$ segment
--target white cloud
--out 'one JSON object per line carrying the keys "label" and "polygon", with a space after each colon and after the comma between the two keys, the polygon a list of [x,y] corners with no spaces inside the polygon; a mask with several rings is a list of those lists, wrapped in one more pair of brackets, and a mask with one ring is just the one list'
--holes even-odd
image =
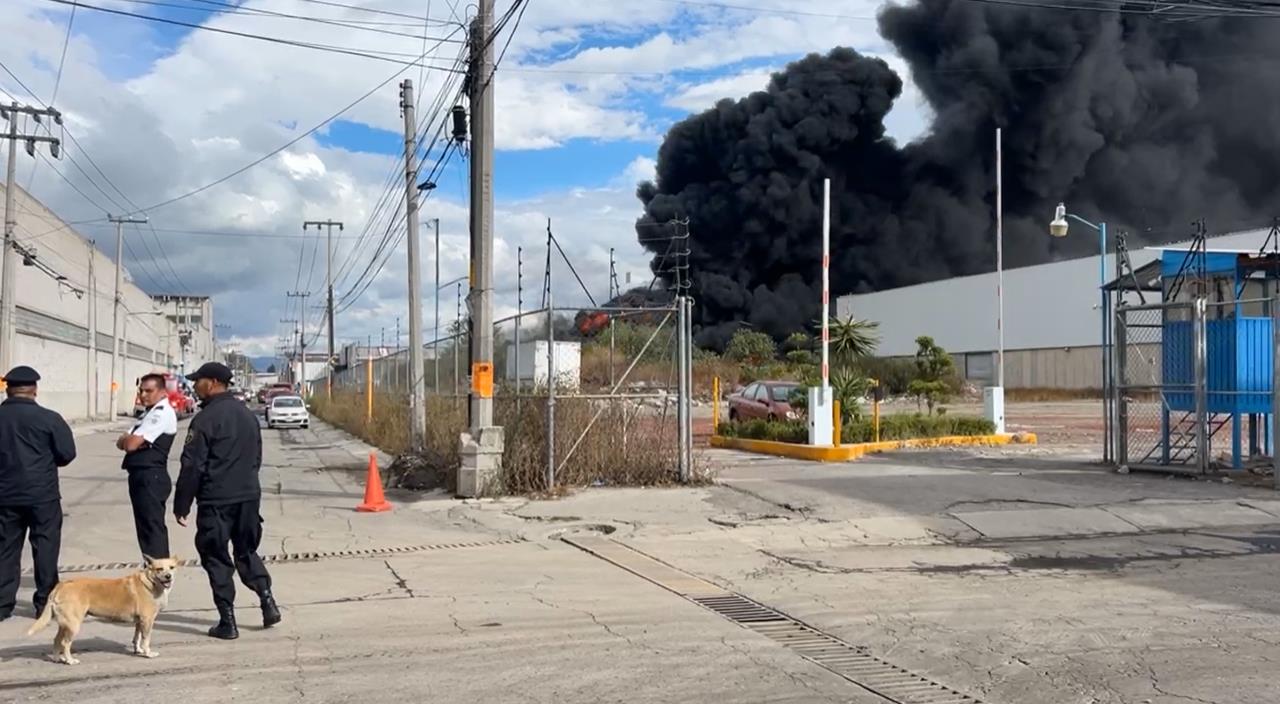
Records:
{"label": "white cloud", "polygon": [[[195,31],[161,53],[154,26],[127,19],[112,19],[80,9],[56,101],[78,141],[133,204],[147,206],[203,186],[244,166],[328,117],[398,70],[392,64]],[[705,9],[673,2],[531,1],[496,81],[498,147],[547,150],[572,139],[654,141],[664,128],[643,107],[656,101],[691,110],[710,106],[718,94],[735,98],[764,85],[767,73],[759,67],[724,75],[742,62],[777,66],[791,56],[844,44],[867,50],[884,49],[868,20]],[[319,286],[325,261],[314,233],[299,241],[302,219],[340,218],[347,224],[335,252],[335,264],[351,263],[340,294],[358,279],[383,231],[370,232],[359,257],[349,256],[384,193],[383,184],[392,183],[391,212],[403,203],[395,157],[329,147],[310,137],[246,172],[189,199],[149,213],[169,261],[144,251],[138,234],[129,234],[138,259],[128,266],[146,284],[148,272],[170,290],[169,265],[192,290],[214,295],[220,321],[231,324],[242,345],[257,352],[273,347],[278,320],[299,313],[284,291]],[[614,248],[621,280],[630,271],[637,283],[648,280],[648,257],[637,244],[632,223],[641,210],[634,194],[636,182],[653,177],[655,160],[645,155],[604,183],[588,183],[532,199],[496,204],[498,310],[514,309],[514,256],[523,247],[528,291],[540,287],[547,217],[595,297],[606,293],[609,250]],[[0,58],[44,100],[51,95],[69,12],[40,0],[0,1],[0,25],[8,30]],[[33,192],[66,220],[89,220],[132,209],[71,143],[58,170],[97,204],[92,204],[43,163],[35,173]],[[312,42],[417,53],[420,41],[310,23],[219,13],[210,25]],[[403,244],[363,296],[339,318],[340,336],[375,335],[405,313],[406,282]],[[468,249],[464,204],[436,193],[424,203],[423,214],[442,218],[441,275],[444,280],[465,274]],[[403,127],[394,79],[342,116],[398,135]],[[411,72],[424,117],[452,104],[460,77],[445,71]],[[851,16],[869,15],[878,0],[813,0],[803,10]],[[264,0],[247,0],[242,6],[368,19],[348,11]],[[557,300],[585,305],[586,299],[565,267],[557,266]],[[260,240],[187,235],[168,230],[233,230],[271,235]],[[376,0],[379,8],[421,13],[422,0]],[[434,275],[432,229],[423,227],[424,272]],[[461,44],[444,43],[430,62],[445,66],[458,55]],[[102,242],[111,229],[92,223],[80,229]],[[27,97],[3,72],[0,88]],[[24,186],[31,162],[20,153],[19,173]],[[453,299],[446,295],[441,316],[451,320]],[[795,8],[779,0],[760,1],[760,7]],[[682,81],[651,74],[684,70]],[[88,183],[79,168],[93,175],[105,193]],[[431,36],[442,36],[451,28],[431,27]],[[678,21],[685,28],[677,35],[666,31]],[[432,14],[450,17],[441,2]],[[395,137],[389,137],[388,151],[400,148]],[[313,327],[320,313],[305,310]]]}

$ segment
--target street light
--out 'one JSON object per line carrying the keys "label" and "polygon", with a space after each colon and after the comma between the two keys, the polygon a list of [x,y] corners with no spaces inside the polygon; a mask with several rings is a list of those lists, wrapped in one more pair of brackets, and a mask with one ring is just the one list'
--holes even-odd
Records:
{"label": "street light", "polygon": [[1069,220],[1074,220],[1098,232],[1100,257],[1099,266],[1099,284],[1101,327],[1103,381],[1104,400],[1104,461],[1111,461],[1111,448],[1113,432],[1110,416],[1109,393],[1111,373],[1111,361],[1108,352],[1111,346],[1111,330],[1108,324],[1106,283],[1107,259],[1107,227],[1105,222],[1094,223],[1068,211],[1064,203],[1059,203],[1055,210],[1054,217],[1049,224],[1049,234],[1056,238],[1065,238],[1069,230]]}

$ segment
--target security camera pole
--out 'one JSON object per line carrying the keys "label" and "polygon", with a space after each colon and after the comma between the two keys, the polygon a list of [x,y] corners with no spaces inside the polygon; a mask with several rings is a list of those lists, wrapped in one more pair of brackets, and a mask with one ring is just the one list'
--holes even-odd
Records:
{"label": "security camera pole", "polygon": [[6,185],[2,264],[0,264],[0,356],[0,369],[8,370],[13,367],[16,336],[16,236],[15,174],[18,140],[24,141],[29,155],[35,157],[35,144],[41,142],[48,143],[53,158],[60,158],[60,139],[49,135],[19,133],[18,115],[29,115],[36,124],[40,124],[44,116],[50,117],[58,125],[62,125],[62,117],[60,112],[51,107],[39,108],[20,104],[15,101],[7,106],[0,106],[0,118],[8,121],[8,132],[2,136],[9,141]]}

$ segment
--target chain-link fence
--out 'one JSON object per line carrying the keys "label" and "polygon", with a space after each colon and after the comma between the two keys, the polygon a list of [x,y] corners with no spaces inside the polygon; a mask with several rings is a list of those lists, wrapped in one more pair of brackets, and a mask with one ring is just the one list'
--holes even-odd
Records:
{"label": "chain-link fence", "polygon": [[[558,306],[552,299],[552,256],[548,255],[539,292],[541,304],[533,310],[523,310],[525,296],[522,254],[518,254],[516,314],[494,322],[494,424],[503,427],[505,436],[501,483],[504,491],[515,493],[551,491],[564,486],[615,484],[658,484],[695,478],[691,423],[692,349],[688,298],[663,294],[630,306],[610,269],[610,299],[598,306],[563,252],[549,239],[548,252],[559,252],[587,299],[581,306]],[[441,336],[424,343],[424,365],[420,371],[426,390],[425,456],[451,474],[458,467],[459,436],[470,424],[471,363],[467,312],[471,302],[459,299],[455,316]],[[348,401],[363,410],[364,419],[352,418],[348,425],[388,426],[391,450],[408,449],[408,400],[413,382],[408,350],[371,349],[332,374],[332,395],[363,400]],[[312,382],[312,393],[328,395],[328,380]]]}
{"label": "chain-link fence", "polygon": [[1275,376],[1277,305],[1269,299],[1232,300],[1218,303],[1197,298],[1187,301],[1119,307],[1116,312],[1116,391],[1114,412],[1117,431],[1116,464],[1127,467],[1201,473],[1214,469],[1241,468],[1249,462],[1271,466],[1274,458],[1274,411],[1277,402]]}

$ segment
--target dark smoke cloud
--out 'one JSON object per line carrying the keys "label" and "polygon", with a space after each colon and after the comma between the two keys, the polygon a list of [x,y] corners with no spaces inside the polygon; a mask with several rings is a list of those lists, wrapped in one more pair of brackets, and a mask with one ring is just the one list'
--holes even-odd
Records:
{"label": "dark smoke cloud", "polygon": [[719,346],[740,326],[747,323],[778,337],[804,328],[817,317],[822,178],[832,178],[832,285],[834,294],[884,289],[994,268],[994,128],[1004,127],[1005,241],[1007,265],[1016,266],[1096,252],[1096,235],[1077,227],[1065,241],[1047,237],[1047,223],[1057,202],[1152,241],[1185,238],[1192,218],[1206,217],[1212,231],[1265,223],[1280,210],[1280,87],[1280,26],[1268,21],[1227,19],[1169,23],[1142,16],[1013,7],[958,0],[921,0],[880,12],[880,30],[909,64],[913,77],[936,115],[929,134],[903,147],[885,137],[884,117],[903,90],[900,78],[882,61],[842,47],[797,61],[773,77],[765,91],[719,104],[672,127],[659,151],[656,183],[641,184],[638,194],[646,210],[637,231],[652,232],[652,223],[688,216],[692,236],[690,260],[700,344]]}

